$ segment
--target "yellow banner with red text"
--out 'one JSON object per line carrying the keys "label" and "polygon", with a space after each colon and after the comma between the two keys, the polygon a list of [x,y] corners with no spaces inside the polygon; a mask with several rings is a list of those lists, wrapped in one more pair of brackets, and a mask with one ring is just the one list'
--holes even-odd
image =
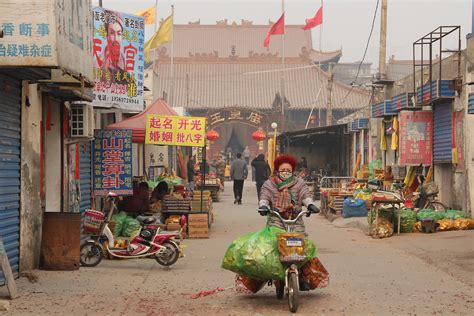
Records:
{"label": "yellow banner with red text", "polygon": [[145,144],[168,145],[200,147],[206,146],[205,145],[206,117],[191,117],[171,116],[151,115],[147,115]]}

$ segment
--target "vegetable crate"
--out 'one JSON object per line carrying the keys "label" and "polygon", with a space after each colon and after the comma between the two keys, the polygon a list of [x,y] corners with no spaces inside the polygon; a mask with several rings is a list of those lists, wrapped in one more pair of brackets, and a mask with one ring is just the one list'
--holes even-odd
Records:
{"label": "vegetable crate", "polygon": [[210,221],[208,213],[203,213],[201,214],[189,214],[188,217],[188,234],[189,238],[209,238],[209,225]]}

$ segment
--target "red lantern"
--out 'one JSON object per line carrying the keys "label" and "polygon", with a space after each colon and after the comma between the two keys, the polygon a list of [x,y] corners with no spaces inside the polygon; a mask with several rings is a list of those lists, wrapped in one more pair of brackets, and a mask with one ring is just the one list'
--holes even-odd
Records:
{"label": "red lantern", "polygon": [[206,138],[210,141],[214,141],[218,139],[220,136],[218,132],[214,130],[209,130],[206,134]]}
{"label": "red lantern", "polygon": [[258,141],[263,141],[266,137],[266,135],[264,131],[260,129],[256,131],[252,134],[252,137],[255,141],[260,142]]}

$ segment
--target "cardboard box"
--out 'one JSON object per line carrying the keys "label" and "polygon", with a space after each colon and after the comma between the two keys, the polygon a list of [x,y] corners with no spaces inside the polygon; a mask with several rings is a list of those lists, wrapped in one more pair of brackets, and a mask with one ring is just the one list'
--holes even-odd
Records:
{"label": "cardboard box", "polygon": [[188,223],[189,225],[194,224],[198,224],[205,223],[207,226],[209,222],[208,213],[203,213],[201,214],[189,214],[188,217]]}
{"label": "cardboard box", "polygon": [[205,225],[200,226],[189,226],[188,228],[188,232],[189,238],[209,238],[209,230],[207,225]]}

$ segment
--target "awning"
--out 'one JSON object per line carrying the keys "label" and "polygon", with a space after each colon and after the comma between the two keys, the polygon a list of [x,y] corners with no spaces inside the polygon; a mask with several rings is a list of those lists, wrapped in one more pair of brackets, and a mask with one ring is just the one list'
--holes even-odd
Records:
{"label": "awning", "polygon": [[162,99],[158,99],[150,105],[142,112],[136,115],[117,123],[111,124],[107,126],[107,129],[132,129],[132,141],[138,143],[145,143],[146,120],[147,114],[175,116],[179,115]]}

